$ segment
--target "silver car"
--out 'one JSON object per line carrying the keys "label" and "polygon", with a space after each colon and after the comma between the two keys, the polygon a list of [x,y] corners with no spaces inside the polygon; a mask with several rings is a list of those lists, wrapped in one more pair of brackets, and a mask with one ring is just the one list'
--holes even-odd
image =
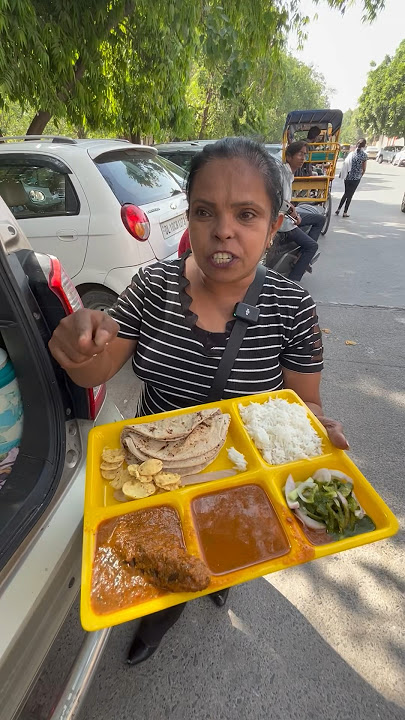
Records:
{"label": "silver car", "polygon": [[378,153],[376,159],[378,163],[387,162],[392,163],[395,157],[396,153],[402,150],[402,145],[390,145],[381,148]]}

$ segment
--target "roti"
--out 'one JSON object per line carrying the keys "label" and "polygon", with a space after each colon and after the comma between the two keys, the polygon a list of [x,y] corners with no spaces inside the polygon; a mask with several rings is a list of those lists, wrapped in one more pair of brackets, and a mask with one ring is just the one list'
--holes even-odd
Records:
{"label": "roti", "polygon": [[200,424],[204,421],[216,415],[221,415],[220,408],[214,408],[212,409],[207,409],[170,418],[166,418],[148,423],[142,423],[125,427],[123,433],[124,437],[127,430],[131,435],[134,433],[142,437],[159,441],[160,440],[167,442],[175,441],[179,439],[185,438]]}

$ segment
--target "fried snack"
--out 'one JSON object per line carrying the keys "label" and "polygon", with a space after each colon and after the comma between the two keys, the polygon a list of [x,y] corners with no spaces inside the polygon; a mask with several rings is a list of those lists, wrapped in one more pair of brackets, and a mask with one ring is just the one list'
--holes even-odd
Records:
{"label": "fried snack", "polygon": [[120,468],[116,469],[110,470],[101,470],[101,474],[104,479],[112,481],[116,480],[120,475]]}
{"label": "fried snack", "polygon": [[107,462],[103,461],[100,465],[100,470],[105,470],[109,471],[118,470],[120,469],[122,465],[122,461],[116,462]]}
{"label": "fried snack", "polygon": [[159,473],[160,473],[163,468],[163,461],[155,459],[151,459],[142,463],[139,467],[139,474],[142,476],[154,476]]}
{"label": "fried snack", "polygon": [[123,463],[125,458],[124,453],[122,449],[112,449],[108,447],[105,447],[102,452],[102,460],[107,463]]}
{"label": "fried snack", "polygon": [[137,480],[132,480],[125,483],[122,488],[123,493],[130,499],[139,499],[148,497],[152,495],[156,492],[156,486],[152,483],[142,483]]}
{"label": "fried snack", "polygon": [[169,490],[178,489],[181,485],[181,475],[173,473],[167,473],[161,472],[154,476],[154,482],[156,486],[164,490]]}
{"label": "fried snack", "polygon": [[121,490],[124,484],[133,480],[133,478],[126,468],[121,468],[116,478],[111,481],[110,484],[115,490]]}
{"label": "fried snack", "polygon": [[141,478],[140,477],[139,469],[139,465],[135,464],[129,464],[127,468],[129,475],[137,479]]}

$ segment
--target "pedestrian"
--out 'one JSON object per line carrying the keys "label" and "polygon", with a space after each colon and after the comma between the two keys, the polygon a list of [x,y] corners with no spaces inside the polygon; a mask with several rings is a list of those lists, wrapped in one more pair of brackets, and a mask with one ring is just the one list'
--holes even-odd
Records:
{"label": "pedestrian", "polygon": [[[309,213],[301,216],[291,202],[292,194],[292,185],[296,171],[303,166],[307,152],[307,146],[306,141],[298,141],[290,144],[286,150],[286,162],[282,165],[281,172],[286,213],[280,231],[288,233],[288,237],[301,247],[300,257],[293,267],[289,275],[290,280],[300,281],[305,272],[310,266],[312,260],[318,249],[318,240],[326,219],[319,213]],[[299,226],[305,222],[311,225],[309,233],[304,232]]]}
{"label": "pedestrian", "polygon": [[355,150],[348,154],[344,162],[339,176],[344,180],[345,186],[345,190],[335,214],[338,215],[344,204],[343,218],[350,217],[348,211],[351,201],[356,190],[366,169],[368,157],[364,149],[366,146],[366,141],[363,137],[358,142]]}
{"label": "pedestrian", "polygon": [[[235,306],[243,300],[249,287],[257,296],[258,322],[252,322],[238,347],[236,359],[226,370],[226,382],[222,397],[229,398],[287,388],[293,389],[307,404],[325,426],[332,442],[343,450],[348,447],[340,424],[323,416],[319,389],[322,366],[322,341],[314,302],[305,290],[271,270],[265,270],[263,280],[257,268],[280,224],[281,184],[276,163],[261,145],[244,138],[227,138],[208,145],[192,159],[187,185],[189,231],[192,251],[176,260],[156,262],[141,269],[108,313],[84,308],[63,319],[48,344],[52,355],[77,385],[88,387],[104,383],[115,375],[132,356],[133,371],[144,383],[138,414],[142,416],[205,403],[235,322]],[[142,619],[128,654],[128,663],[134,665],[150,657],[157,649],[166,631],[175,623],[185,606],[180,605],[153,614]],[[226,602],[227,590],[210,595],[218,606]]]}

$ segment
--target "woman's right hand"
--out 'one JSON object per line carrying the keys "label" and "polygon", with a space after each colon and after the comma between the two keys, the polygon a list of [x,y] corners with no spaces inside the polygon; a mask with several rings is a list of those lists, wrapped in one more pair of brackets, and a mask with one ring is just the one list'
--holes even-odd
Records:
{"label": "woman's right hand", "polygon": [[60,366],[67,371],[82,367],[96,356],[103,353],[108,343],[115,339],[119,330],[119,325],[107,313],[96,310],[82,309],[62,319],[54,332],[48,345],[51,353]]}

